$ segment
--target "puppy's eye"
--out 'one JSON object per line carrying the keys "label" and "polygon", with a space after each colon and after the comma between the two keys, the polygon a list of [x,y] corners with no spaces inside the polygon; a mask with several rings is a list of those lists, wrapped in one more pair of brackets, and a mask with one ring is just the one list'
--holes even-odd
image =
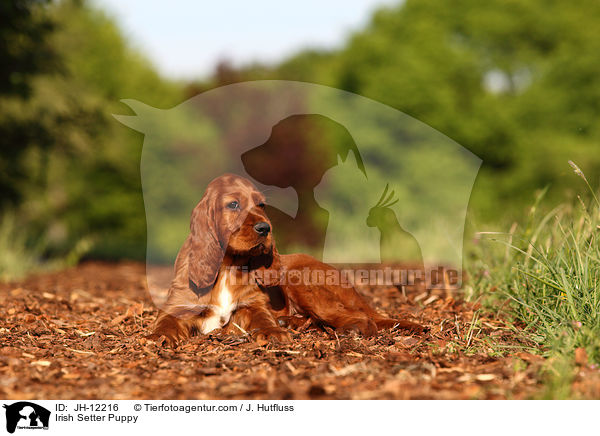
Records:
{"label": "puppy's eye", "polygon": [[226,205],[227,208],[233,210],[238,210],[240,207],[240,205],[238,201],[232,201]]}
{"label": "puppy's eye", "polygon": [[265,203],[261,202],[257,204],[258,207],[262,209],[266,208],[265,207]]}

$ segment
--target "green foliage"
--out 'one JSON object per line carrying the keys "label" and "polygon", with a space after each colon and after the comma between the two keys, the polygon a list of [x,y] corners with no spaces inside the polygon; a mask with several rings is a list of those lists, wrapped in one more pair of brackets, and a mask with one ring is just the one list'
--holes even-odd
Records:
{"label": "green foliage", "polygon": [[42,73],[50,73],[57,68],[55,54],[46,39],[53,29],[53,22],[44,12],[43,6],[47,2],[36,0],[14,0],[0,3],[0,14],[2,21],[0,28],[0,98],[2,102],[0,109],[0,162],[0,210],[8,204],[18,202],[21,197],[17,184],[27,179],[28,173],[23,161],[26,153],[34,144],[39,147],[47,147],[49,143],[49,134],[37,121],[40,114],[34,112],[25,114],[13,110],[14,106],[22,104],[32,93],[32,81]]}
{"label": "green foliage", "polygon": [[[117,123],[110,114],[127,110],[118,100],[130,97],[155,107],[170,107],[203,90],[223,84],[252,79],[282,79],[315,82],[352,91],[390,105],[434,127],[481,157],[484,162],[472,194],[470,218],[482,225],[497,225],[517,216],[537,190],[549,185],[549,202],[572,195],[572,178],[565,177],[564,160],[578,161],[594,183],[600,171],[598,114],[600,107],[600,38],[596,24],[600,16],[600,3],[584,0],[575,7],[562,1],[460,0],[450,6],[442,0],[410,0],[378,10],[364,29],[358,30],[340,50],[306,50],[273,67],[254,65],[235,70],[224,64],[218,67],[212,79],[186,88],[159,77],[152,65],[133,49],[110,17],[85,1],[11,0],[0,5],[3,21],[0,27],[0,206],[2,213],[17,207],[22,227],[28,229],[28,241],[45,238],[44,252],[46,256],[64,255],[82,239],[94,241],[90,256],[111,258],[126,257],[143,258],[146,244],[144,207],[141,192],[139,164],[142,136]],[[380,131],[364,132],[367,136],[390,142],[389,150],[382,150],[392,163],[402,159],[393,145],[397,134],[392,123],[382,123]],[[409,167],[415,177],[423,172],[418,160]],[[165,225],[164,239],[179,233]],[[401,203],[412,187],[405,194],[397,190]]]}
{"label": "green foliage", "polygon": [[471,208],[478,217],[488,222],[497,222],[500,215],[517,216],[536,191],[551,183],[550,198],[558,200],[571,191],[571,181],[564,176],[563,162],[570,158],[581,162],[585,172],[595,178],[600,171],[599,141],[600,85],[600,36],[596,24],[600,18],[600,3],[587,0],[575,6],[564,1],[462,0],[449,4],[441,0],[407,0],[400,5],[379,9],[365,29],[357,31],[341,51],[330,53],[302,53],[285,62],[279,70],[279,78],[311,81],[345,89],[383,102],[423,121],[483,158],[483,166],[473,193]]}
{"label": "green foliage", "polygon": [[65,228],[66,237],[61,241],[53,241],[55,246],[69,247],[82,236],[93,236],[95,243],[92,255],[103,257],[126,257],[143,258],[145,251],[145,222],[139,172],[141,141],[139,136],[115,122],[111,114],[124,110],[117,100],[130,96],[140,97],[155,106],[172,105],[180,100],[179,87],[160,78],[149,63],[128,46],[114,23],[100,11],[91,8],[84,3],[65,1],[58,4],[53,12],[60,26],[54,44],[62,49],[65,64],[68,68],[63,95],[70,92],[78,97],[73,101],[74,109],[86,108],[93,117],[89,122],[79,122],[71,133],[71,143],[54,156],[53,166],[49,171],[48,187],[56,190],[56,195],[65,200],[58,210],[50,206],[49,215],[57,218]]}
{"label": "green foliage", "polygon": [[[133,95],[155,105],[173,105],[181,100],[181,86],[162,79],[145,59],[129,47],[119,30],[110,18],[84,1],[65,0],[34,10],[41,21],[52,23],[53,31],[44,33],[44,43],[55,56],[47,61],[60,65],[50,72],[46,63],[28,80],[29,92],[26,96],[1,95],[0,119],[3,177],[15,173],[7,182],[12,190],[3,190],[3,200],[12,198],[24,227],[28,229],[30,242],[43,238],[45,242],[44,255],[51,257],[65,257],[83,240],[94,243],[89,255],[108,258],[130,257],[142,259],[145,252],[145,221],[139,174],[141,137],[115,121],[111,115],[124,109],[118,100]],[[29,50],[28,46],[15,46],[14,51]]]}
{"label": "green foliage", "polygon": [[47,43],[46,39],[53,30],[54,24],[44,12],[43,7],[49,0],[14,0],[0,3],[0,16],[2,16],[2,26],[0,26],[0,68],[0,95],[17,95],[24,98],[30,95],[32,78],[41,73],[53,71],[55,57],[52,47]]}

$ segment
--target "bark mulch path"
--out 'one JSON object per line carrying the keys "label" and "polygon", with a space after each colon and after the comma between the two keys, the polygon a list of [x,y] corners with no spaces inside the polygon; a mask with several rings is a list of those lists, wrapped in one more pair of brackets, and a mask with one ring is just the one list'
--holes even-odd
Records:
{"label": "bark mulch path", "polygon": [[418,336],[402,331],[384,331],[374,338],[319,330],[292,332],[292,344],[256,343],[242,336],[213,335],[195,338],[176,348],[166,348],[145,339],[157,312],[146,290],[145,265],[132,263],[109,264],[90,262],[71,269],[30,278],[21,282],[0,284],[0,397],[6,399],[472,399],[530,398],[542,389],[539,375],[544,359],[526,351],[529,345],[500,320],[486,314],[476,306],[440,292],[407,291],[404,295],[395,288],[359,289],[376,307],[388,313],[417,321],[432,328],[429,334]]}

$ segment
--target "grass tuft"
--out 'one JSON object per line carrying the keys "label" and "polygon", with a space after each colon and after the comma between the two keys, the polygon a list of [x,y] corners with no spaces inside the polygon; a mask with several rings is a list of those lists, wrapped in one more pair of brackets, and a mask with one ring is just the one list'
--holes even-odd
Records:
{"label": "grass tuft", "polygon": [[44,249],[43,244],[39,243],[31,244],[23,226],[19,224],[19,218],[13,213],[6,213],[0,219],[0,281],[6,281],[16,279],[25,276],[28,272],[36,270],[41,264],[40,260]]}
{"label": "grass tuft", "polygon": [[83,238],[63,256],[49,259],[45,256],[47,245],[44,237],[32,237],[27,226],[22,224],[21,220],[16,212],[8,212],[0,216],[0,281],[7,281],[16,280],[35,272],[52,270],[76,265],[80,260],[93,246],[93,240],[89,238]]}
{"label": "grass tuft", "polygon": [[539,215],[540,205],[546,190],[539,195],[531,209],[526,225],[520,228],[514,225],[509,233],[486,232],[479,234],[498,242],[508,250],[503,253],[492,248],[479,264],[485,266],[488,279],[480,279],[476,286],[490,306],[496,305],[528,334],[531,339],[539,344],[541,352],[549,358],[545,398],[569,398],[570,381],[573,375],[575,349],[580,348],[586,349],[589,364],[600,364],[600,204],[597,196],[584,174],[574,162],[568,161],[576,174],[584,180],[589,192],[587,204],[580,196],[576,205],[562,204],[545,214]]}

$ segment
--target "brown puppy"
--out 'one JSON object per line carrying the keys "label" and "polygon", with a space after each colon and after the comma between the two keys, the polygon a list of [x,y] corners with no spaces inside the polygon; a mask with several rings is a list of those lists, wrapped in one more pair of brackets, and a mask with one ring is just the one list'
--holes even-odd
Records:
{"label": "brown puppy", "polygon": [[[192,213],[190,232],[177,257],[175,264],[175,277],[171,284],[167,301],[157,319],[152,338],[164,336],[168,342],[176,342],[196,333],[206,334],[221,327],[231,332],[247,331],[256,338],[274,338],[280,340],[289,340],[289,334],[279,325],[297,315],[310,318],[318,325],[328,325],[337,329],[357,331],[365,335],[373,335],[378,329],[396,326],[422,332],[422,326],[382,316],[370,307],[351,285],[345,285],[339,279],[339,272],[334,268],[304,254],[278,255],[273,241],[270,222],[264,211],[265,199],[249,180],[235,175],[227,174],[213,180],[208,186],[204,195]],[[326,283],[321,279],[326,276],[330,279]],[[315,276],[322,278],[314,281]]]}

